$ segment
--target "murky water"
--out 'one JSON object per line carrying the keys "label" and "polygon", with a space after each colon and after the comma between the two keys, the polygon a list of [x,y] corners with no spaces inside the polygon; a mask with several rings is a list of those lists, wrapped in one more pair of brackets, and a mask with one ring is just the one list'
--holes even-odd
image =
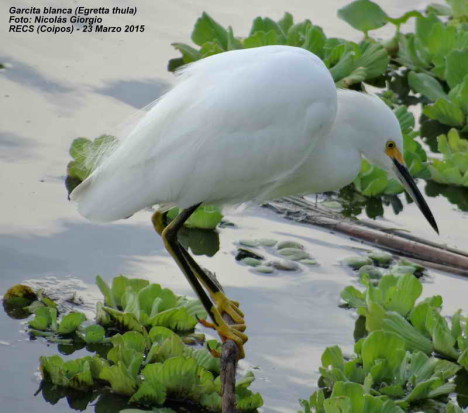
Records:
{"label": "murky water", "polygon": [[[96,137],[162,93],[174,79],[166,70],[167,61],[178,54],[169,45],[175,41],[187,41],[195,19],[205,10],[223,24],[233,26],[238,35],[247,33],[252,19],[259,14],[279,18],[286,9],[299,19],[310,18],[328,34],[357,40],[361,35],[336,18],[336,9],[346,4],[345,0],[324,2],[316,0],[210,2],[206,0],[184,1],[158,0],[141,4],[137,19],[112,17],[114,21],[145,24],[148,30],[142,34],[86,34],[64,35],[4,34],[0,62],[11,64],[11,69],[0,73],[1,90],[0,171],[1,178],[0,251],[1,272],[0,291],[26,279],[37,279],[52,285],[68,280],[69,284],[62,284],[64,294],[75,288],[90,306],[98,296],[93,277],[98,273],[108,279],[120,273],[146,278],[172,288],[181,294],[191,294],[190,289],[151,228],[148,212],[140,212],[129,220],[107,225],[92,224],[82,219],[67,200],[63,180],[71,140],[78,136]],[[292,412],[298,409],[297,399],[308,397],[315,388],[321,351],[328,345],[338,344],[348,351],[352,350],[353,314],[337,307],[340,289],[352,282],[350,274],[337,261],[367,246],[326,231],[286,221],[269,211],[256,207],[243,212],[232,212],[226,217],[238,226],[219,230],[220,251],[211,258],[199,256],[201,263],[214,271],[232,298],[239,300],[246,315],[250,340],[247,345],[248,360],[243,367],[258,366],[254,388],[264,394],[266,412]],[[38,356],[57,353],[56,346],[28,340],[21,323],[0,312],[0,396],[5,412],[65,412],[70,410],[64,398],[53,405],[34,395],[39,385]],[[319,261],[319,267],[303,267],[300,272],[260,275],[234,261],[236,242],[241,238],[297,239]],[[429,200],[441,226],[441,237],[437,239],[413,204],[396,217],[387,207],[385,220],[392,226],[404,227],[419,235],[463,248],[468,248],[467,236],[459,229],[467,226],[467,217],[442,197]],[[450,313],[461,307],[466,311],[466,280],[433,271],[424,294],[441,294],[445,299],[445,312]],[[397,15],[408,9],[425,5],[425,1],[411,3],[387,0],[380,2],[390,15]],[[1,1],[1,21],[7,21],[8,2]],[[101,406],[89,406],[86,411],[105,411]],[[109,6],[115,3],[104,1],[98,5]]]}

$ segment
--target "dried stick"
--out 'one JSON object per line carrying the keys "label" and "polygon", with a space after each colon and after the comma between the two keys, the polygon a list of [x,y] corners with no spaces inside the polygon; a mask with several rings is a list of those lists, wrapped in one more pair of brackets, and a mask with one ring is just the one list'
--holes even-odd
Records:
{"label": "dried stick", "polygon": [[425,261],[427,266],[466,276],[468,269],[468,253],[417,238],[399,233],[388,233],[388,229],[380,228],[374,224],[370,225],[357,221],[352,221],[332,212],[315,207],[312,203],[302,199],[289,198],[268,203],[266,206],[280,213],[293,220],[312,224],[343,233],[350,236],[410,258]]}
{"label": "dried stick", "polygon": [[[236,397],[235,392],[236,376],[236,372],[239,350],[236,343],[232,340],[227,340],[222,344],[221,363],[221,373],[220,371],[222,390],[222,413],[236,413]],[[226,313],[223,316],[224,321],[229,324],[233,324],[233,320]]]}

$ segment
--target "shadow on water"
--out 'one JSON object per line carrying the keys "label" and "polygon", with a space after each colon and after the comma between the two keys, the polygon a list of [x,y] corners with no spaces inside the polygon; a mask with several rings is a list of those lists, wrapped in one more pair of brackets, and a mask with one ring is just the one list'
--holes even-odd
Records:
{"label": "shadow on water", "polygon": [[15,281],[25,277],[38,276],[45,274],[79,274],[84,281],[94,283],[94,275],[99,274],[114,275],[128,270],[127,264],[132,257],[139,256],[151,256],[158,255],[158,251],[165,254],[161,239],[154,231],[150,225],[128,225],[124,224],[98,225],[87,222],[67,222],[63,222],[63,230],[57,233],[46,235],[38,234],[18,235],[4,234],[0,235],[0,260],[2,264],[2,279],[0,283],[5,287]]}
{"label": "shadow on water", "polygon": [[2,72],[2,76],[14,82],[19,83],[23,86],[32,88],[48,94],[59,93],[68,93],[72,91],[72,88],[43,74],[32,66],[8,56],[0,55],[0,61],[11,65],[11,68],[8,68]]}
{"label": "shadow on water", "polygon": [[35,148],[37,147],[37,143],[33,140],[16,134],[11,132],[6,132],[0,131],[0,160],[7,161],[7,162],[16,161],[19,159],[30,159],[33,155],[36,156],[34,152]]}
{"label": "shadow on water", "polygon": [[143,80],[121,80],[108,82],[105,86],[94,90],[97,93],[112,97],[136,108],[142,108],[161,96],[169,87],[168,83],[158,79],[145,79]]}

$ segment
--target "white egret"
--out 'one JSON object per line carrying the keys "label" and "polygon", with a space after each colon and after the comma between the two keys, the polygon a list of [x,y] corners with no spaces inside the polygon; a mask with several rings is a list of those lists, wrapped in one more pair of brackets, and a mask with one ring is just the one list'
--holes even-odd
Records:
{"label": "white egret", "polygon": [[[154,213],[153,223],[162,236],[166,247],[188,279],[205,307],[222,339],[232,339],[239,345],[241,356],[246,339],[244,318],[237,303],[228,299],[219,288],[203,271],[177,240],[177,232],[200,204],[235,204],[250,200],[262,201],[288,195],[305,194],[334,190],[351,183],[360,170],[362,156],[400,179],[431,225],[437,231],[436,223],[425,201],[405,167],[402,136],[398,121],[392,111],[377,97],[353,91],[337,90],[328,69],[318,57],[304,49],[285,46],[268,46],[259,48],[232,51],[209,57],[188,66],[180,72],[177,84],[157,102],[118,146],[109,151],[91,175],[72,192],[71,198],[77,202],[80,213],[91,220],[105,222],[125,218],[142,209],[157,204],[164,210],[175,204],[184,210],[165,229],[161,224],[161,212]],[[232,327],[222,320],[223,313],[229,314],[235,323]]]}

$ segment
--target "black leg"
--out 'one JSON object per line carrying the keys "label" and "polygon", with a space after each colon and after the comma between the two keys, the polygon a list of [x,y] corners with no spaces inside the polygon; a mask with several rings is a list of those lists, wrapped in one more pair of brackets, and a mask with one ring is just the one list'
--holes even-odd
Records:
{"label": "black leg", "polygon": [[[152,221],[157,232],[161,234],[163,240],[166,248],[174,259],[196,293],[213,322],[213,325],[204,321],[204,325],[209,326],[216,329],[223,340],[230,339],[236,342],[239,347],[240,358],[244,356],[243,345],[247,340],[247,336],[243,332],[246,328],[243,318],[243,314],[238,307],[238,303],[230,300],[226,297],[218,285],[207,275],[190,255],[180,244],[177,237],[178,232],[187,220],[200,204],[198,204],[184,210],[165,228],[162,221],[162,214],[156,212],[153,216]],[[235,323],[229,326],[222,318],[223,313],[228,314]],[[215,306],[203,287],[207,289],[211,297],[216,302]]]}

